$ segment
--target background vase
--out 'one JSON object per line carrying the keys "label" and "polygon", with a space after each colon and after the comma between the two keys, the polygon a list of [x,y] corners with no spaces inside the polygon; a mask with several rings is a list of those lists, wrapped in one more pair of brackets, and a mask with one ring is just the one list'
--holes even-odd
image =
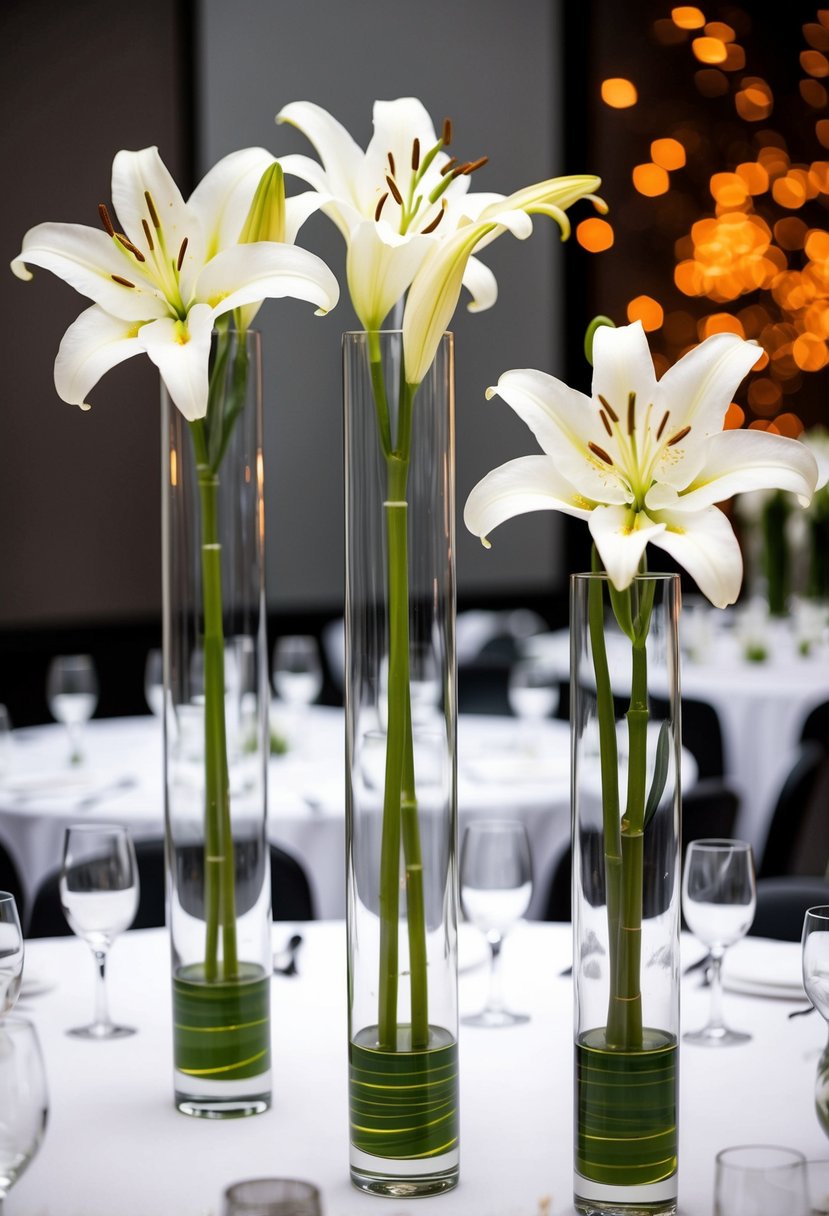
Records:
{"label": "background vase", "polygon": [[[573,819],[573,889],[575,1069],[575,1207],[581,1213],[674,1214],[677,1200],[677,1077],[679,997],[679,906],[680,726],[677,629],[680,584],[677,575],[640,575],[626,593],[613,593],[605,574],[575,575],[571,586],[571,707]],[[654,722],[650,706],[651,691],[668,707],[665,720]]]}
{"label": "background vase", "polygon": [[264,563],[261,367],[258,333],[225,331],[212,338],[210,402],[206,420],[188,424],[162,387],[163,447],[163,576],[165,708],[164,720],[165,802],[168,879],[167,920],[172,937],[175,1103],[186,1114],[221,1117],[259,1113],[270,1105],[270,988],[272,963],[269,858],[266,837],[266,774],[269,742]]}
{"label": "background vase", "polygon": [[453,364],[451,335],[445,335],[430,371],[414,395],[404,383],[401,333],[344,335],[344,379],[346,482],[346,653],[347,887],[351,1151],[351,1179],[361,1189],[396,1196],[422,1195],[450,1189],[458,1178],[456,705],[455,645]]}

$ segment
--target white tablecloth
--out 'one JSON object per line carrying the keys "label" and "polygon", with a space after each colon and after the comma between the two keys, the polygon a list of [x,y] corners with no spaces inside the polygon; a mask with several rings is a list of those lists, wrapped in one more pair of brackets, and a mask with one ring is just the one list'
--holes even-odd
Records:
{"label": "white tablecloth", "polygon": [[[7,1216],[218,1216],[220,1192],[232,1181],[264,1175],[308,1178],[322,1187],[325,1216],[363,1216],[371,1210],[401,1216],[413,1210],[406,1201],[376,1201],[353,1190],[348,1179],[344,932],[340,923],[303,925],[299,979],[273,979],[274,1109],[259,1117],[222,1123],[188,1118],[173,1110],[169,960],[165,931],[131,932],[116,942],[109,965],[112,1014],[140,1030],[133,1038],[102,1044],[68,1038],[64,1029],[88,1019],[92,1012],[93,966],[88,947],[74,939],[29,942],[26,965],[31,975],[55,983],[52,992],[26,1001],[20,1012],[36,1022],[44,1049],[51,1097],[49,1124],[41,1151],[10,1195]],[[461,1183],[453,1193],[417,1203],[418,1211],[451,1216],[538,1216],[543,1198],[551,1197],[550,1216],[572,1212],[572,984],[559,974],[571,958],[570,926],[531,924],[517,927],[504,948],[505,985],[512,1006],[530,1013],[530,1023],[503,1031],[461,1027]],[[829,1147],[813,1112],[813,1087],[818,1057],[826,1041],[826,1027],[817,1013],[790,1021],[786,1015],[798,1003],[725,993],[725,1013],[734,1026],[753,1032],[751,1044],[718,1050],[682,1045],[680,1071],[680,1209],[684,1216],[711,1216],[715,1152],[728,1145],[756,1143],[790,1145],[814,1158],[829,1156]],[[690,975],[683,983],[683,1028],[697,1028],[705,1018],[709,993]],[[475,1010],[483,1001],[487,970],[482,966],[461,973],[461,1010]],[[464,940],[461,963],[482,956],[475,937]],[[700,947],[688,940],[685,961],[698,957]],[[291,928],[277,925],[274,941],[282,943]]]}
{"label": "white tablecloth", "polygon": [[[126,825],[137,840],[163,834],[162,746],[160,721],[149,717],[94,720],[84,730],[88,761],[83,769],[68,769],[65,730],[56,725],[16,731],[11,771],[0,775],[0,838],[17,864],[29,903],[46,875],[59,866],[65,826],[78,821],[110,821]],[[519,817],[528,826],[536,881],[530,915],[543,913],[550,868],[569,841],[569,730],[566,723],[550,721],[530,730],[515,719],[468,715],[460,719],[458,731],[458,802],[461,829],[473,817]],[[344,808],[344,722],[342,710],[315,706],[305,717],[297,741],[284,756],[272,758],[269,767],[269,838],[293,854],[306,867],[317,915],[327,920],[345,915]]]}

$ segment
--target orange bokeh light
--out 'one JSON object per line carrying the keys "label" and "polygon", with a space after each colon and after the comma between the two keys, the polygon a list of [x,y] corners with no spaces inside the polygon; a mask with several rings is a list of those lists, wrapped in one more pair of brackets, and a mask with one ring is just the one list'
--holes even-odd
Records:
{"label": "orange bokeh light", "polygon": [[748,189],[742,177],[734,173],[723,172],[715,174],[711,177],[709,185],[712,196],[720,208],[733,208],[740,207],[745,203],[748,193]]}
{"label": "orange bokeh light", "polygon": [[721,66],[724,70],[733,72],[743,70],[746,63],[746,55],[744,49],[734,42],[726,44],[726,57]]}
{"label": "orange bokeh light", "polygon": [[742,338],[745,337],[743,326],[738,317],[731,313],[722,312],[711,314],[699,321],[699,337],[704,338],[716,333],[732,333]]}
{"label": "orange bokeh light", "polygon": [[737,403],[733,402],[727,408],[724,420],[724,429],[739,429],[743,424],[745,420],[745,412]]}
{"label": "orange bokeh light", "polygon": [[580,222],[577,226],[575,234],[579,244],[589,252],[602,252],[612,247],[614,240],[614,232],[610,223],[597,217],[590,217]]}
{"label": "orange bokeh light", "polygon": [[794,217],[787,217],[776,222],[773,231],[776,242],[784,249],[792,251],[802,249],[808,232],[807,226],[801,219]]}
{"label": "orange bokeh light", "polygon": [[631,81],[625,78],[608,78],[601,82],[601,99],[609,106],[613,108],[628,108],[636,104],[638,97],[637,89]]}
{"label": "orange bokeh light", "polygon": [[823,147],[829,147],[829,120],[825,119],[820,119],[815,125],[816,136]]}
{"label": "orange bokeh light", "polygon": [[752,381],[748,390],[748,402],[753,412],[760,417],[772,417],[778,410],[781,398],[781,390],[779,385],[769,378],[761,377]]}
{"label": "orange bokeh light", "polygon": [[641,295],[629,301],[627,308],[627,317],[629,322],[641,321],[643,327],[646,332],[653,332],[662,326],[664,318],[664,311],[658,301],[647,295]]}
{"label": "orange bokeh light", "polygon": [[705,24],[705,18],[703,13],[699,8],[691,6],[680,6],[672,9],[671,16],[675,25],[683,29],[696,29],[703,28]]}
{"label": "orange bokeh light", "polygon": [[773,107],[773,96],[771,90],[766,82],[759,78],[745,78],[742,82],[742,88],[735,95],[734,101],[739,116],[746,121],[761,121],[769,116]]}
{"label": "orange bokeh light", "polygon": [[814,229],[809,231],[804,243],[804,248],[808,258],[815,262],[823,262],[829,259],[829,232],[821,229]]}
{"label": "orange bokeh light", "polygon": [[829,98],[826,88],[814,79],[803,79],[799,85],[799,89],[801,96],[806,103],[815,109],[825,107]]}
{"label": "orange bokeh light", "polygon": [[804,429],[804,425],[800,418],[795,414],[791,412],[786,412],[776,416],[774,420],[774,424],[780,434],[790,438],[797,439]]}
{"label": "orange bokeh light", "polygon": [[703,96],[710,97],[721,96],[728,92],[729,86],[727,77],[719,69],[708,68],[697,71],[694,77],[697,87]]}
{"label": "orange bokeh light", "polygon": [[706,24],[704,28],[704,34],[712,38],[717,39],[725,43],[733,42],[736,36],[735,31],[731,26],[723,22],[715,21]]}
{"label": "orange bokeh light", "polygon": [[655,197],[665,193],[669,188],[670,183],[667,171],[651,161],[634,167],[632,173],[633,184],[638,192],[648,197]]}
{"label": "orange bokeh light", "polygon": [[811,76],[821,78],[829,75],[829,61],[820,51],[814,50],[809,50],[800,53],[800,63],[803,70]]}
{"label": "orange bokeh light", "polygon": [[686,162],[686,154],[682,143],[673,138],[663,138],[652,141],[650,148],[652,161],[662,168],[669,171],[682,168]]}
{"label": "orange bokeh light", "polygon": [[722,64],[727,60],[728,54],[725,43],[718,38],[704,36],[693,39],[692,44],[692,50],[699,61],[705,64],[712,65]]}
{"label": "orange bokeh light", "polygon": [[780,177],[772,185],[772,195],[775,201],[781,206],[792,209],[801,207],[806,200],[806,190],[802,182],[794,175],[790,173],[784,177]]}
{"label": "orange bokeh light", "polygon": [[794,342],[792,348],[792,355],[797,366],[803,370],[813,372],[822,369],[829,359],[829,354],[825,342],[814,334],[802,334]]}
{"label": "orange bokeh light", "polygon": [[829,31],[822,25],[814,23],[808,23],[803,25],[803,34],[806,41],[813,47],[819,50],[825,50],[829,49]]}
{"label": "orange bokeh light", "polygon": [[744,183],[749,194],[754,195],[762,194],[768,189],[769,181],[768,172],[761,163],[753,162],[745,162],[737,165],[736,174]]}

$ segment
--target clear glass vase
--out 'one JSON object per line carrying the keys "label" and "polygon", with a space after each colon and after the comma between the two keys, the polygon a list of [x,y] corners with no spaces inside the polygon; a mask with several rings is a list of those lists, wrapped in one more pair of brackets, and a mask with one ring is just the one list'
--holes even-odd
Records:
{"label": "clear glass vase", "polygon": [[404,382],[401,333],[345,334],[344,341],[346,500],[346,622],[347,917],[348,923],[351,1176],[358,1188],[387,1195],[418,1196],[449,1190],[458,1179],[456,696],[455,649],[453,363],[451,335],[445,335],[429,373],[414,393]]}
{"label": "clear glass vase", "polygon": [[[676,575],[640,575],[625,592],[616,592],[605,574],[574,575],[571,585],[571,733],[572,739],[575,1106],[574,1204],[579,1213],[671,1215],[677,1211],[679,952],[680,728],[678,646],[679,579]],[[661,706],[661,720],[655,720],[651,698]]]}
{"label": "clear glass vase", "polygon": [[172,950],[175,1103],[183,1113],[216,1118],[260,1113],[270,1105],[270,988],[272,964],[269,854],[266,837],[266,772],[269,738],[265,599],[261,373],[259,334],[226,330],[213,335],[208,417],[188,423],[162,388],[165,815],[168,870],[167,918]]}

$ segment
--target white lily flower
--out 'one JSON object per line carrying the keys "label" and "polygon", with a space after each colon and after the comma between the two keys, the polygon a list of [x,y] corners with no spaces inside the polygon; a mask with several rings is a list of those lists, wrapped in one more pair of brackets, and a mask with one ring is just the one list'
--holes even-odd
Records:
{"label": "white lily flower", "polygon": [[[208,361],[212,329],[217,318],[237,308],[245,325],[265,298],[291,296],[313,303],[321,314],[336,305],[339,292],[337,281],[320,258],[291,244],[301,223],[320,203],[312,192],[288,201],[275,217],[261,197],[250,215],[257,188],[275,159],[264,149],[252,148],[233,153],[213,166],[186,203],[154,146],[137,152],[121,151],[115,157],[112,174],[112,200],[124,232],[117,230],[105,206],[99,208],[104,231],[80,225],[44,223],[25,234],[20,254],[10,263],[14,273],[25,281],[32,278],[28,265],[49,269],[95,302],[66,331],[55,363],[55,385],[60,398],[87,410],[86,396],[105,371],[132,356],[145,351],[158,368],[177,407],[190,422],[206,415],[208,395]],[[273,240],[274,222],[284,230],[279,244]],[[255,243],[245,243],[259,220]]]}
{"label": "white lily flower", "polygon": [[[487,162],[486,156],[471,162],[459,162],[445,151],[452,138],[451,122],[445,121],[439,138],[424,105],[414,97],[374,102],[374,133],[365,153],[332,115],[312,102],[295,102],[283,108],[276,118],[300,129],[315,147],[322,163],[295,154],[279,158],[285,172],[301,177],[320,194],[322,208],[337,225],[347,242],[347,274],[352,303],[365,331],[377,331],[410,286],[416,298],[403,323],[408,383],[418,384],[433,360],[435,348],[455,309],[463,285],[471,294],[470,311],[480,311],[494,304],[498,289],[493,273],[471,254],[507,229],[523,239],[533,230],[528,214],[540,211],[556,219],[567,236],[564,207],[599,188],[598,177],[555,178],[509,196],[469,192],[470,176]],[[425,278],[416,291],[421,269]]]}
{"label": "white lily flower", "polygon": [[613,584],[621,591],[632,582],[648,541],[670,553],[694,578],[702,592],[719,608],[737,600],[742,577],[742,558],[731,524],[716,504],[739,492],[769,487],[792,491],[805,506],[813,494],[819,473],[813,455],[800,442],[754,430],[722,430],[725,414],[737,386],[758,359],[759,347],[730,334],[715,334],[685,355],[657,381],[642,325],[638,322],[622,328],[601,327],[593,340],[595,363],[591,398],[536,370],[507,371],[486,396],[500,395],[531,428],[545,454],[515,459],[489,473],[471,492],[464,511],[465,524],[486,543],[487,532],[508,518],[537,509],[554,509],[587,520],[594,543]]}

